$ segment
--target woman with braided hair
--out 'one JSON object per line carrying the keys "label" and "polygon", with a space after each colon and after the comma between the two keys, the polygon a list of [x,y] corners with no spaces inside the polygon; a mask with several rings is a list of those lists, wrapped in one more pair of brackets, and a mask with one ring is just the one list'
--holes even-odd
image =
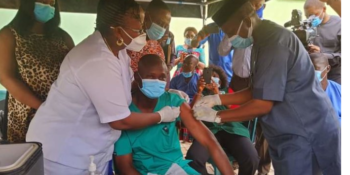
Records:
{"label": "woman with braided hair", "polygon": [[[100,0],[97,11],[96,31],[69,52],[62,64],[58,78],[51,87],[47,100],[39,108],[29,127],[26,140],[43,143],[45,174],[54,175],[87,175],[90,162],[89,156],[93,156],[99,172],[106,175],[108,163],[112,158],[113,150],[113,144],[120,138],[121,130],[138,129],[159,123],[174,121],[179,115],[179,109],[166,106],[158,112],[152,113],[132,113],[128,108],[131,103],[131,83],[134,76],[130,66],[130,58],[125,50],[141,51],[146,42],[146,35],[142,29],[144,13],[138,4],[133,0]],[[152,87],[166,84],[162,82],[149,81],[145,79],[142,83],[142,90],[153,93]]]}

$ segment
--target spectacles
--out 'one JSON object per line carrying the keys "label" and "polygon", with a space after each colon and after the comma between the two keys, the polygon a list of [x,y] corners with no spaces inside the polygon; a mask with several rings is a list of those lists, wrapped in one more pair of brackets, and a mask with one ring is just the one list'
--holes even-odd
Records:
{"label": "spectacles", "polygon": [[[127,29],[128,29],[138,34],[139,35],[144,34],[145,33],[143,29],[135,29],[127,27],[122,27],[120,28]],[[117,27],[110,27],[111,29],[115,29]]]}
{"label": "spectacles", "polygon": [[135,29],[127,27],[123,27],[123,28],[131,30],[136,33],[140,35],[145,33],[143,29]]}

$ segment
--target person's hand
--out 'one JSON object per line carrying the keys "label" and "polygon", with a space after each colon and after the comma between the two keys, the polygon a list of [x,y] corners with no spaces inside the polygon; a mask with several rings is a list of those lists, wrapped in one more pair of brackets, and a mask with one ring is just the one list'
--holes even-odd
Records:
{"label": "person's hand", "polygon": [[215,122],[215,118],[217,117],[217,111],[216,111],[211,108],[203,106],[198,106],[193,109],[194,115],[194,117],[198,120],[209,122]]}
{"label": "person's hand", "polygon": [[163,108],[159,111],[158,112],[160,115],[161,119],[159,123],[164,122],[172,122],[176,120],[176,119],[180,114],[180,107],[171,107],[167,106]]}
{"label": "person's hand", "polygon": [[202,30],[206,33],[204,34],[210,35],[208,34],[219,33],[220,31],[219,27],[218,25],[214,23],[210,23],[210,24],[204,26]]}
{"label": "person's hand", "polygon": [[206,86],[205,80],[204,79],[202,75],[198,81],[197,85],[197,89],[198,89],[197,93],[201,94]]}
{"label": "person's hand", "polygon": [[210,108],[212,108],[212,107],[217,105],[221,105],[221,100],[219,94],[215,94],[217,95],[211,95],[202,97],[200,100],[198,100],[194,106],[194,107],[203,106]]}
{"label": "person's hand", "polygon": [[219,94],[219,92],[220,92],[217,84],[212,80],[212,83],[211,84],[207,84],[206,87],[207,89],[211,91],[215,94]]}
{"label": "person's hand", "polygon": [[178,95],[188,103],[190,102],[190,98],[189,97],[185,92],[173,89],[169,89],[168,91],[169,93],[173,93]]}
{"label": "person's hand", "polygon": [[310,54],[313,53],[320,53],[320,47],[316,46],[317,45],[310,44],[308,47],[308,51]]}

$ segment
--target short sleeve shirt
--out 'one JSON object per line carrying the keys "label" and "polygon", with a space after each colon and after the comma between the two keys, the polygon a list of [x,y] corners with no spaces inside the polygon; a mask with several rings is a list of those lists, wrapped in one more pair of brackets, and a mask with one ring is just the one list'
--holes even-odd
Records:
{"label": "short sleeve shirt", "polygon": [[[339,124],[335,112],[327,95],[321,87],[320,82],[316,80],[315,76],[314,67],[306,50],[298,38],[290,31],[268,20],[265,20],[253,31],[254,41],[252,52],[252,58],[253,94],[253,98],[262,100],[273,101],[274,105],[269,113],[260,118],[265,136],[271,145],[281,143],[277,136],[288,135],[296,135],[312,139],[328,135],[332,131],[337,131]],[[272,139],[277,141],[273,143]]]}
{"label": "short sleeve shirt", "polygon": [[186,82],[186,78],[181,74],[180,74],[173,78],[170,82],[170,89],[174,89],[183,91],[184,92],[189,96],[191,102],[194,97],[194,96],[197,92],[197,87],[198,81],[200,77],[200,75],[196,73],[195,72],[189,81],[190,82]]}
{"label": "short sleeve shirt", "polygon": [[[115,143],[114,154],[120,156],[128,154],[132,154],[134,167],[143,175],[148,173],[159,174],[165,174],[172,164],[175,163],[182,167],[188,165],[189,161],[183,159],[179,140],[176,127],[176,122],[172,122],[168,123],[163,123],[151,126],[140,130],[128,131],[123,131],[121,138]],[[177,107],[181,106],[185,101],[177,95],[166,92],[159,98],[156,106],[154,112],[161,110],[164,106],[172,106]],[[130,111],[140,113],[140,111],[135,104],[130,104]]]}
{"label": "short sleeve shirt", "polygon": [[137,52],[128,50],[127,52],[131,59],[131,67],[134,72],[136,72],[138,69],[138,63],[141,58],[145,55],[150,54],[154,54],[159,55],[164,62],[165,58],[164,52],[161,46],[158,42],[159,41],[152,40],[148,40],[147,43],[140,52]]}
{"label": "short sleeve shirt", "polygon": [[43,143],[44,158],[67,166],[82,169],[87,169],[89,163],[89,156],[93,155],[98,166],[104,166],[111,158],[113,151],[113,144],[120,137],[121,131],[112,129],[108,123],[123,119],[130,115],[129,106],[131,102],[131,85],[133,73],[130,67],[130,59],[125,50],[121,50],[117,57],[109,50],[102,37],[100,32],[96,31],[91,35],[70,51],[63,61],[58,78],[54,83],[51,88],[46,101],[40,107],[31,123],[26,137],[27,141],[35,141]]}

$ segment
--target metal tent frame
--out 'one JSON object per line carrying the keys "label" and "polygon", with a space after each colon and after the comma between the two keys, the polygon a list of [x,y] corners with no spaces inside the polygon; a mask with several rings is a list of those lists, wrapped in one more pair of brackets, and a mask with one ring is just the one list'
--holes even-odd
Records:
{"label": "metal tent frame", "polygon": [[[164,0],[170,9],[173,17],[194,18],[199,18],[203,20],[203,26],[206,20],[214,14],[221,6],[223,0]],[[96,13],[97,5],[99,0],[59,0],[60,8],[61,12],[87,13]],[[0,0],[0,8],[14,9],[18,9],[20,0]],[[152,0],[135,0],[144,8],[146,8],[148,4]]]}

